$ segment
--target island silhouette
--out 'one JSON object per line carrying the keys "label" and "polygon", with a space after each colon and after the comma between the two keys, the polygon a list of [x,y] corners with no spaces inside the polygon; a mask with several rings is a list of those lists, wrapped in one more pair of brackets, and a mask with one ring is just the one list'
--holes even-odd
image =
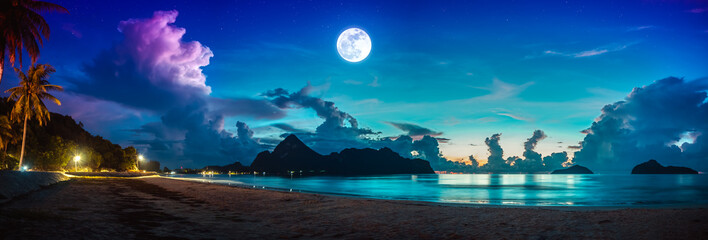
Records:
{"label": "island silhouette", "polygon": [[[335,175],[340,176],[363,175],[404,174],[433,174],[434,172],[429,162],[418,158],[414,159],[405,158],[388,148],[382,148],[378,150],[369,148],[359,149],[350,148],[327,155],[321,155],[310,148],[292,133],[278,144],[272,152],[264,151],[258,154],[250,167],[251,171],[264,172],[269,175],[280,175],[287,176],[291,174],[299,176],[314,175]],[[235,169],[242,167],[234,165]]]}

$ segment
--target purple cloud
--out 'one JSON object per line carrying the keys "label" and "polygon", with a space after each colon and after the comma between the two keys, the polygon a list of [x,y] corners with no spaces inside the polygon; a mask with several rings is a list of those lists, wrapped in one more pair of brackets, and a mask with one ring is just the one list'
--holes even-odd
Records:
{"label": "purple cloud", "polygon": [[214,56],[211,50],[197,41],[185,42],[181,40],[187,31],[183,28],[176,27],[170,24],[175,22],[178,15],[176,10],[170,11],[156,11],[151,19],[131,19],[120,22],[118,29],[125,37],[122,46],[130,46],[118,50],[125,51],[132,59],[136,63],[136,67],[146,75],[152,84],[171,87],[189,87],[204,94],[211,94],[211,88],[206,85],[206,78],[201,68],[209,64],[209,59]]}
{"label": "purple cloud", "polygon": [[153,18],[143,19],[132,19],[120,22],[118,29],[124,36],[123,40],[111,49],[103,52],[96,57],[92,63],[85,65],[83,70],[87,79],[68,79],[76,86],[68,90],[96,98],[119,103],[137,109],[160,112],[166,110],[175,105],[185,104],[195,98],[205,98],[211,91],[210,87],[206,85],[206,78],[201,68],[208,65],[213,54],[209,48],[202,46],[198,41],[184,42],[182,38],[187,30],[172,25],[178,15],[177,11],[159,11],[154,13]]}
{"label": "purple cloud", "polygon": [[111,116],[125,118],[131,114],[151,118],[161,116],[159,121],[148,122],[137,128],[120,130],[123,135],[130,134],[129,139],[111,139],[123,143],[133,143],[148,157],[158,160],[169,166],[201,167],[206,164],[228,164],[238,161],[248,164],[258,151],[264,150],[268,145],[260,144],[245,123],[238,121],[236,134],[224,130],[225,117],[246,116],[258,119],[278,119],[285,116],[285,111],[266,99],[230,98],[218,98],[209,96],[211,90],[202,71],[213,55],[212,51],[197,41],[183,41],[186,30],[173,25],[178,15],[178,11],[157,11],[151,18],[126,20],[119,23],[118,29],[124,36],[123,40],[94,58],[92,62],[84,66],[85,78],[77,77],[67,79],[74,85],[68,91],[66,101],[81,101],[75,106],[87,106],[91,108],[76,108],[63,111],[81,120],[98,122],[89,124],[94,131],[102,129],[101,124],[117,124],[113,122],[103,122]]}

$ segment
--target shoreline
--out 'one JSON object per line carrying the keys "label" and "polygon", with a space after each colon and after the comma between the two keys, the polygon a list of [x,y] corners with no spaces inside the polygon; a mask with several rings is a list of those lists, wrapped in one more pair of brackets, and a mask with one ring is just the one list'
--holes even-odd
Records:
{"label": "shoreline", "polygon": [[2,170],[0,173],[0,203],[11,202],[14,198],[28,194],[41,189],[70,179],[70,176],[62,172],[27,172]]}
{"label": "shoreline", "polygon": [[343,194],[289,189],[273,187],[267,187],[263,186],[253,187],[254,185],[223,182],[216,180],[212,180],[193,178],[172,177],[160,175],[159,177],[168,179],[218,185],[246,189],[282,192],[288,192],[321,195],[331,197],[338,197],[352,199],[377,200],[390,201],[398,201],[422,204],[428,204],[436,206],[465,207],[478,208],[509,208],[532,209],[548,209],[566,211],[604,211],[624,209],[708,209],[708,204],[702,203],[684,203],[678,204],[670,203],[666,204],[626,205],[606,205],[600,206],[578,205],[531,205],[497,204],[442,202],[419,200],[400,199],[388,198],[379,198],[353,194]]}
{"label": "shoreline", "polygon": [[31,193],[0,205],[0,232],[8,239],[30,239],[35,238],[74,239],[78,236],[106,239],[155,238],[185,239],[206,238],[261,238],[352,239],[370,238],[381,239],[450,239],[465,238],[488,239],[598,239],[660,239],[664,238],[701,239],[708,238],[708,211],[703,208],[677,209],[628,209],[573,211],[535,207],[529,208],[449,205],[415,201],[368,199],[293,192],[269,191],[190,181],[182,181],[161,177],[140,177],[136,178],[75,178]]}

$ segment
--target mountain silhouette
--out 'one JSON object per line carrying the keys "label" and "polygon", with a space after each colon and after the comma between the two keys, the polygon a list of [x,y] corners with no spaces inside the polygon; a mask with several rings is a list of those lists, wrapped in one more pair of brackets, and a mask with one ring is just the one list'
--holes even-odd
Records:
{"label": "mountain silhouette", "polygon": [[258,154],[250,167],[255,171],[262,172],[271,172],[275,174],[282,173],[287,171],[314,170],[331,170],[331,164],[325,161],[324,157],[307,146],[299,139],[294,135],[291,134],[277,145],[273,152],[265,151]]}
{"label": "mountain silhouette", "polygon": [[340,152],[324,156],[311,149],[294,135],[290,135],[280,142],[272,152],[266,151],[259,153],[251,165],[251,170],[276,175],[290,175],[289,171],[294,171],[298,174],[311,175],[356,175],[401,174],[430,174],[435,173],[427,161],[420,159],[410,159],[402,157],[388,148],[377,150],[369,148],[363,149],[346,149]]}

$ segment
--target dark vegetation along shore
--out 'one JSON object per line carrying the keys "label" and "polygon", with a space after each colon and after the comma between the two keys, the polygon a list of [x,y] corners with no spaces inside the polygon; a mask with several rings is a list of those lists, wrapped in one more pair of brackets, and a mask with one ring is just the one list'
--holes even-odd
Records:
{"label": "dark vegetation along shore", "polygon": [[[73,171],[74,165],[69,162],[77,154],[81,155],[82,162],[78,167],[91,171],[107,170],[114,171],[123,171],[135,169],[138,153],[136,149],[132,147],[123,148],[97,135],[93,135],[84,129],[81,122],[76,122],[72,117],[55,113],[50,113],[51,119],[45,126],[41,126],[35,121],[28,121],[25,151],[25,164],[36,170],[55,171],[67,169]],[[5,153],[0,158],[0,169],[17,169],[18,162],[22,139],[22,123],[12,123],[13,137],[9,139]],[[0,116],[5,116],[11,111],[14,102],[0,97]],[[156,161],[141,162],[141,169],[155,171],[159,170],[160,164]]]}
{"label": "dark vegetation along shore", "polygon": [[77,178],[56,184],[0,205],[0,232],[4,239],[60,239],[254,239],[298,238],[303,239],[708,239],[708,211],[704,208],[661,209],[626,209],[524,208],[484,207],[461,205],[446,205],[419,202],[359,199],[312,194],[249,189],[155,177],[142,178]]}

